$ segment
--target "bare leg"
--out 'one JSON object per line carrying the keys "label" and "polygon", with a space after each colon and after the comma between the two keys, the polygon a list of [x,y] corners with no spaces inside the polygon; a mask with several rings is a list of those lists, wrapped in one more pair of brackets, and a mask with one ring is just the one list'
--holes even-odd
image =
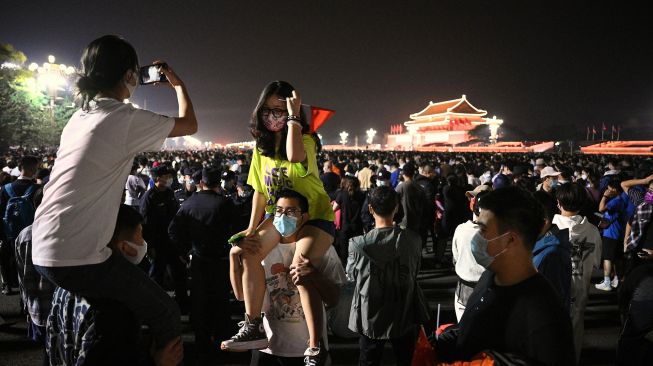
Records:
{"label": "bare leg", "polygon": [[[309,259],[314,266],[318,266],[333,241],[333,237],[322,230],[310,225],[304,225],[300,231],[293,260],[293,265],[298,262],[300,254]],[[300,294],[302,307],[306,318],[309,334],[309,347],[318,347],[318,343],[322,336],[323,318],[323,303],[319,293],[313,287],[309,286],[299,285],[298,288]]]}
{"label": "bare leg", "polygon": [[262,307],[265,293],[265,273],[261,262],[267,255],[280,241],[280,236],[278,232],[272,224],[272,219],[268,218],[258,227],[257,232],[260,238],[261,248],[259,252],[255,254],[244,252],[241,256],[243,267],[243,273],[242,277],[243,285],[243,291],[246,313],[252,319],[260,317]]}
{"label": "bare leg", "polygon": [[603,269],[604,277],[610,277],[612,272],[612,262],[609,260],[604,260],[603,263]]}

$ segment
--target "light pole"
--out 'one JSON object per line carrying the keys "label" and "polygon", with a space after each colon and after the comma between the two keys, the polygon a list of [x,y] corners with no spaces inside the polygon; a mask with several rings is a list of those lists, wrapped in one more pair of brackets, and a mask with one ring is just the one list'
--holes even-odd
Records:
{"label": "light pole", "polygon": [[54,124],[54,108],[57,98],[57,90],[63,90],[68,84],[68,79],[75,71],[74,67],[55,63],[55,57],[52,55],[48,55],[48,62],[44,62],[42,66],[32,62],[29,66],[29,70],[38,74],[37,79],[37,86],[42,90],[47,89],[50,99],[49,104],[51,123]]}
{"label": "light pole", "polygon": [[349,135],[349,133],[345,131],[343,131],[339,134],[340,138],[340,142],[344,147],[347,143],[347,139]]}
{"label": "light pole", "polygon": [[366,131],[367,138],[366,142],[368,145],[373,143],[373,140],[377,132],[377,131],[372,128],[370,128],[370,129]]}

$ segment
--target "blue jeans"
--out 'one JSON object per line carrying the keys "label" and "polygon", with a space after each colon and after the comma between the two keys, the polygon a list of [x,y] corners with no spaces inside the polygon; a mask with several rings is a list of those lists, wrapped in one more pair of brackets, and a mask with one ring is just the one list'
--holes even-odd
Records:
{"label": "blue jeans", "polygon": [[120,254],[114,252],[109,259],[99,264],[63,267],[50,267],[34,266],[39,273],[57,285],[71,292],[87,297],[111,299],[120,302],[133,312],[136,318],[149,326],[159,348],[165,346],[168,342],[181,335],[180,309],[177,305],[155,282],[150,279],[144,271],[129,262]]}

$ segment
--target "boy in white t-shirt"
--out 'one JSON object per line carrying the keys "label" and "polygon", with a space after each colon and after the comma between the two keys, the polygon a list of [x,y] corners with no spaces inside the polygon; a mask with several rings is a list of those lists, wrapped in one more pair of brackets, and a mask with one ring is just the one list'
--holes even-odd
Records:
{"label": "boy in white t-shirt", "polygon": [[[278,195],[275,212],[274,225],[281,235],[282,242],[272,250],[262,262],[265,272],[267,296],[264,301],[265,314],[262,325],[268,337],[269,343],[266,348],[260,351],[253,351],[251,365],[305,365],[304,358],[309,335],[305,317],[296,285],[311,281],[320,294],[325,304],[330,307],[335,306],[339,299],[339,286],[345,282],[345,272],[334,248],[330,247],[318,268],[314,267],[306,257],[296,266],[291,266],[296,247],[297,233],[302,225],[309,220],[307,199],[296,191],[286,190]],[[255,249],[241,245],[233,247],[230,257],[230,276],[234,293],[238,300],[243,300],[242,277],[242,268],[238,257],[242,251]],[[234,348],[230,341],[222,342],[222,349]],[[322,345],[328,350],[328,345],[325,338]],[[324,323],[322,334],[326,334],[326,323]]]}

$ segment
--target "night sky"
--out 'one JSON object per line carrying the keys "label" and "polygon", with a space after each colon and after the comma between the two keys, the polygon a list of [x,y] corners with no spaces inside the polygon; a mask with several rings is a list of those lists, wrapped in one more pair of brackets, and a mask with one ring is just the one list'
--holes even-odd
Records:
{"label": "night sky", "polygon": [[[9,43],[26,54],[29,62],[43,63],[51,53],[59,63],[78,66],[83,48],[92,40],[104,34],[120,34],[135,46],[143,65],[162,58],[172,65],[188,86],[200,123],[198,139],[224,143],[251,139],[246,125],[262,88],[271,80],[288,80],[298,89],[305,103],[337,110],[335,115],[320,131],[327,143],[337,143],[339,131],[346,130],[364,141],[364,131],[372,126],[382,134],[389,131],[389,126],[409,119],[408,115],[422,110],[429,102],[458,98],[463,94],[477,107],[503,119],[507,139],[584,139],[586,125],[621,124],[623,138],[653,140],[653,14],[647,9],[612,1],[605,5],[570,2],[555,7],[547,2],[514,2],[492,1],[358,1],[354,0],[252,1],[30,1],[3,1],[0,7],[0,42]],[[160,113],[177,114],[174,93],[169,89],[140,86],[132,100]]]}

